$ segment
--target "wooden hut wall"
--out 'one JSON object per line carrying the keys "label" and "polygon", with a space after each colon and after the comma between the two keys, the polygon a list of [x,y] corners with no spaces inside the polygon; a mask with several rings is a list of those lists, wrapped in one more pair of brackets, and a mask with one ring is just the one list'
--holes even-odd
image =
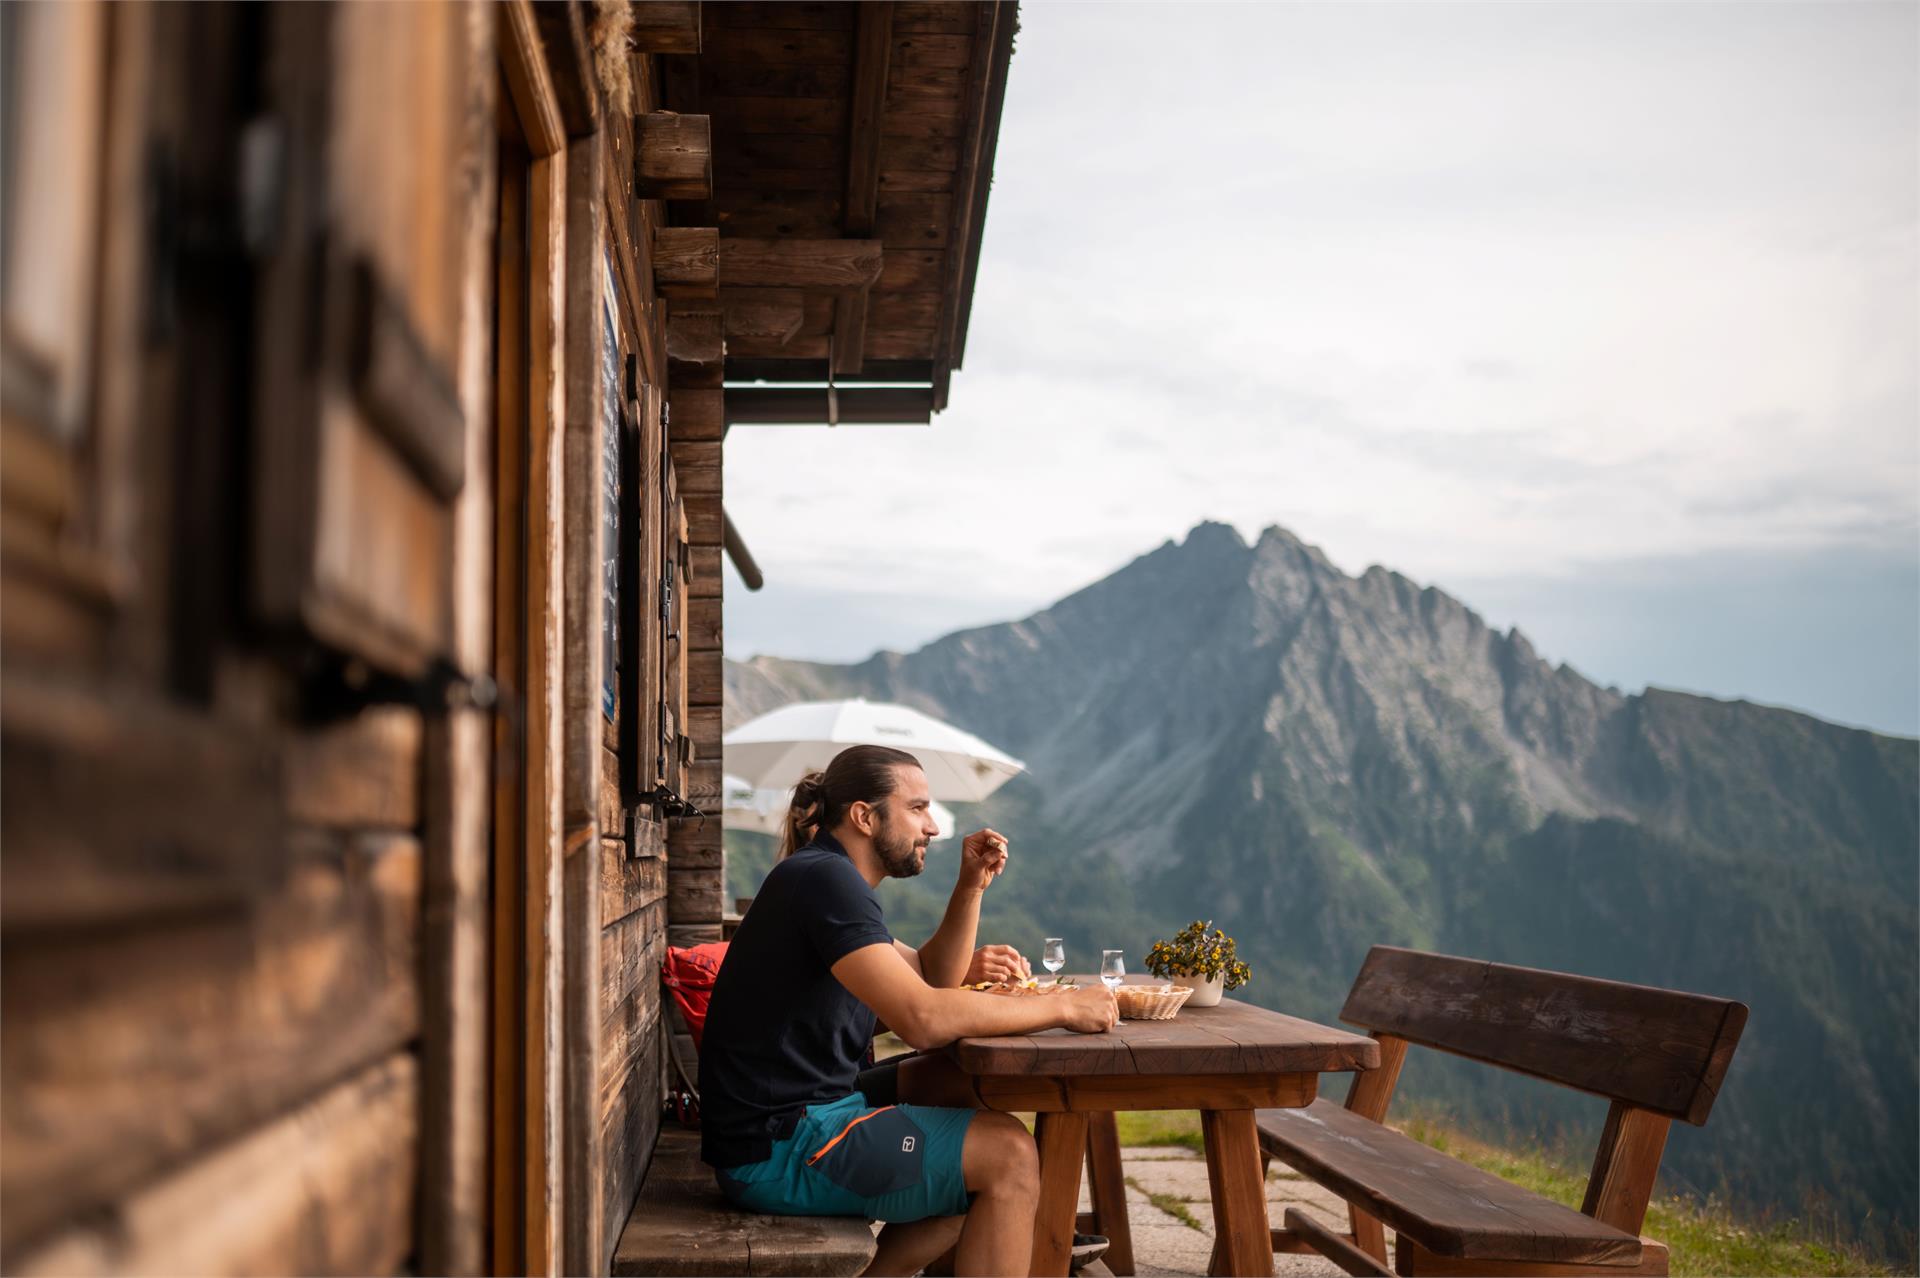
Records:
{"label": "wooden hut wall", "polygon": [[[0,1092],[0,1265],[13,1272],[478,1270],[485,1201],[485,723],[438,674],[484,666],[490,623],[489,365],[490,280],[493,22],[469,6],[371,10],[79,5],[8,6],[9,36],[24,35],[38,67],[7,114],[6,157],[50,155],[53,174],[81,160],[83,182],[7,182],[11,264],[46,250],[31,228],[65,224],[69,271],[6,272],[0,574],[0,775],[4,775],[4,1090]],[[46,347],[12,321],[40,312],[73,321]]]}
{"label": "wooden hut wall", "polygon": [[[717,426],[683,482],[668,447],[667,312],[653,281],[661,202],[633,198],[634,123],[601,107],[582,5],[106,6],[7,5],[7,45],[22,38],[40,70],[9,87],[0,480],[0,775],[4,776],[0,1267],[13,1270],[600,1272],[643,1178],[659,1123],[662,1061],[658,972],[667,933],[669,798],[689,796],[687,510],[718,546]],[[643,50],[628,64],[640,116],[656,98]],[[610,602],[626,628],[610,659],[597,621]],[[609,457],[621,481],[613,530],[602,533]],[[596,376],[612,353],[617,401]]]}

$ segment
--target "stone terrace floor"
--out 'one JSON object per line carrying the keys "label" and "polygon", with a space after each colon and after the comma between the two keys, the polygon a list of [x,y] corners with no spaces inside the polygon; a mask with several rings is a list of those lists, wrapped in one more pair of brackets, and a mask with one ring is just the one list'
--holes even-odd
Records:
{"label": "stone terrace floor", "polygon": [[[1142,1275],[1205,1275],[1213,1244],[1213,1224],[1206,1165],[1200,1153],[1180,1147],[1128,1147],[1122,1153],[1137,1274]],[[1334,1195],[1276,1162],[1268,1171],[1267,1190],[1269,1218],[1278,1228],[1287,1208],[1307,1208],[1343,1233],[1347,1227],[1346,1205]],[[1342,1275],[1340,1268],[1317,1255],[1275,1255],[1274,1266],[1277,1275]],[[1166,1195],[1183,1203],[1198,1229],[1153,1204],[1149,1195]],[[1080,1210],[1088,1210],[1084,1176]]]}

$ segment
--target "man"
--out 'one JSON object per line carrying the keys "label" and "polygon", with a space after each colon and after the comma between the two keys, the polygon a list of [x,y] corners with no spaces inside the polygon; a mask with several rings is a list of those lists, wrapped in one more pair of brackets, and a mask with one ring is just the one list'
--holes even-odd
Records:
{"label": "man", "polygon": [[[877,1105],[859,1086],[859,1072],[878,1018],[915,1049],[936,1049],[964,1036],[1021,1034],[1054,1027],[1103,1033],[1116,1023],[1116,1001],[1102,985],[1043,997],[1010,998],[958,988],[969,972],[982,894],[1007,864],[1008,842],[990,829],[965,839],[956,889],[939,929],[917,951],[891,938],[874,890],[883,878],[918,875],[936,829],[925,774],[911,754],[881,746],[855,746],[797,785],[779,858],[738,929],[716,982],[701,1050],[703,1155],[730,1199],[751,1210],[777,1214],[861,1215],[886,1222],[869,1274],[911,1274],[953,1247],[956,1274],[1023,1274],[1029,1263],[1039,1162],[1025,1126],[1007,1115],[966,1109],[971,1095],[937,1057],[917,1058],[899,1069],[898,1094],[915,1103]],[[1003,952],[974,954],[975,971],[1025,971]]]}

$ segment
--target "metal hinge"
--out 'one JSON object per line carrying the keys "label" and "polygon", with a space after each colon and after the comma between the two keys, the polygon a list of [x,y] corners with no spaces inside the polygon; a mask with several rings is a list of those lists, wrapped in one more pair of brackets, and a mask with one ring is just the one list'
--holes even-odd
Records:
{"label": "metal hinge", "polygon": [[467,710],[493,711],[502,708],[499,686],[489,674],[468,675],[443,658],[435,659],[420,676],[409,678],[378,671],[357,658],[326,658],[308,671],[301,683],[302,718],[309,723],[329,723],[354,716],[369,708],[382,705],[408,705],[430,714]]}

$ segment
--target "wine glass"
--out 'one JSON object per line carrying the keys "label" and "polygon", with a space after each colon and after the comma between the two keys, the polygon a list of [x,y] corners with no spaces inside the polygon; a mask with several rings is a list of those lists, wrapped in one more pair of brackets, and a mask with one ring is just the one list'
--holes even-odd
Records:
{"label": "wine glass", "polygon": [[1043,965],[1049,973],[1053,974],[1052,984],[1058,984],[1058,974],[1065,965],[1063,937],[1047,937],[1044,943],[1042,959]]}
{"label": "wine glass", "polygon": [[1125,975],[1124,952],[1120,950],[1104,950],[1100,974],[1102,982],[1111,990],[1117,988],[1123,981]]}

